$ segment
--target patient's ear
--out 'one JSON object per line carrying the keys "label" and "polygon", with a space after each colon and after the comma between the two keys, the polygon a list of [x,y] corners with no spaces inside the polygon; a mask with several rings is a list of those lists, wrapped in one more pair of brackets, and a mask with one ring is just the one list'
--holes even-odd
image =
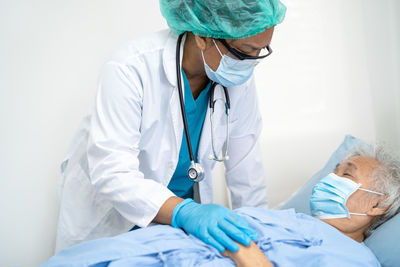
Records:
{"label": "patient's ear", "polygon": [[370,216],[378,216],[382,215],[389,209],[390,205],[388,206],[381,206],[381,203],[382,199],[378,199],[380,200],[375,201],[369,211],[365,212]]}

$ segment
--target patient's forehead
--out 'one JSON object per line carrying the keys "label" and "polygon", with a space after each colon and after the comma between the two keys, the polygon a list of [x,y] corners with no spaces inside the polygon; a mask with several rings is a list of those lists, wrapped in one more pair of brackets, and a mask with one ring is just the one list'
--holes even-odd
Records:
{"label": "patient's forehead", "polygon": [[344,176],[348,175],[353,177],[357,182],[366,182],[366,179],[370,177],[371,173],[377,168],[381,166],[381,163],[375,159],[370,157],[364,157],[359,156],[355,157],[352,157],[345,160],[338,164],[334,172],[339,175]]}
{"label": "patient's forehead", "polygon": [[345,168],[350,169],[361,169],[365,171],[369,170],[372,171],[378,167],[381,166],[381,163],[375,159],[370,157],[356,156],[357,157],[352,157],[345,160],[336,165],[335,171]]}

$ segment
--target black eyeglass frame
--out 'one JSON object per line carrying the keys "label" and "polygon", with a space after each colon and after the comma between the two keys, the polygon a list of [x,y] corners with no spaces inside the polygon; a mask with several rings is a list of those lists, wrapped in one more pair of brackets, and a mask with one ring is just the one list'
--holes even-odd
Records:
{"label": "black eyeglass frame", "polygon": [[272,54],[273,51],[269,45],[268,44],[265,48],[268,50],[268,54],[261,56],[251,56],[241,52],[236,49],[232,47],[227,43],[225,39],[215,39],[221,42],[230,53],[231,53],[240,60],[251,59],[262,59],[267,57]]}

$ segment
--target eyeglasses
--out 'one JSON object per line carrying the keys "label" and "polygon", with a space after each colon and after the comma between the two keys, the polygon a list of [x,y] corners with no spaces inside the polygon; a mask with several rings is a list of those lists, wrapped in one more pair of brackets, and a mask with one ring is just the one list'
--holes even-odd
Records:
{"label": "eyeglasses", "polygon": [[248,55],[244,53],[239,51],[236,49],[232,47],[223,39],[216,39],[221,42],[230,53],[235,57],[240,60],[251,59],[261,59],[269,56],[273,51],[269,45],[265,46],[267,47],[262,48],[258,56],[254,56]]}

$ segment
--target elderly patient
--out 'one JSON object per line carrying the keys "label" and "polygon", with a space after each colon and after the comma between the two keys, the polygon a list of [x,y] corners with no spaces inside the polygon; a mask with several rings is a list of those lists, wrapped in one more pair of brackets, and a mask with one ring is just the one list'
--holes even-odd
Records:
{"label": "elderly patient", "polygon": [[194,237],[186,234],[182,230],[163,225],[159,225],[137,230],[114,237],[95,240],[83,243],[62,251],[43,264],[43,266],[220,266],[283,266],[381,266],[372,252],[363,244],[363,240],[380,225],[398,213],[400,205],[400,163],[382,149],[378,148],[372,152],[362,151],[355,152],[337,166],[334,172],[322,179],[314,186],[310,202],[311,216],[295,212],[293,209],[285,210],[269,210],[257,208],[243,208],[236,210],[258,233],[258,238],[247,247],[241,245],[237,253],[226,251],[221,255],[217,250]]}

